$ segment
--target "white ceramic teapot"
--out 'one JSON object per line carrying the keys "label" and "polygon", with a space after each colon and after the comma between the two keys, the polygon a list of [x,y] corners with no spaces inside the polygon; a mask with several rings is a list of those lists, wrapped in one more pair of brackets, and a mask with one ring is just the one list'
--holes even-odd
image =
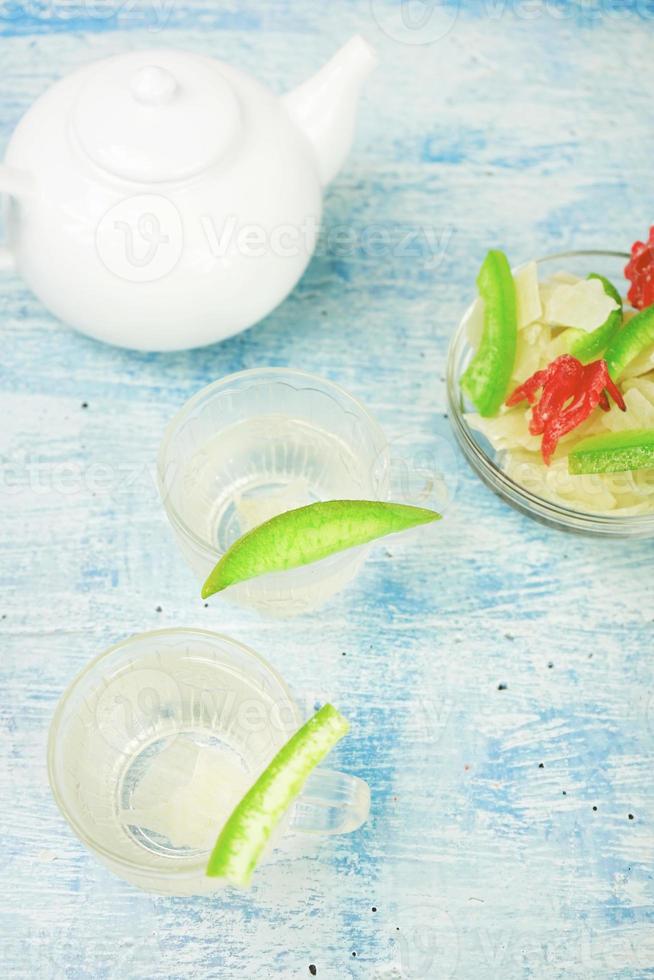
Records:
{"label": "white ceramic teapot", "polygon": [[315,77],[280,99],[243,72],[207,57],[168,49],[132,52],[96,62],[59,81],[41,96],[18,125],[0,169],[0,190],[5,196],[7,244],[0,248],[0,268],[15,268],[50,311],[77,329],[106,342],[141,350],[172,350],[206,345],[239,332],[268,314],[297,283],[313,251],[321,215],[322,189],[339,169],[352,143],[358,89],[377,59],[369,45],[359,36],[352,38]]}

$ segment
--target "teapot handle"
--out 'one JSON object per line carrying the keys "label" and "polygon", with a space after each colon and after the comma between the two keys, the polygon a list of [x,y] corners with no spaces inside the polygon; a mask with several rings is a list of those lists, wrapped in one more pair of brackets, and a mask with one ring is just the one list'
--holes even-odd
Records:
{"label": "teapot handle", "polygon": [[[0,164],[0,195],[4,194],[16,198],[21,197],[28,193],[31,188],[31,178],[24,172],[4,164]],[[0,243],[0,271],[12,271],[16,267],[15,257],[8,246]]]}

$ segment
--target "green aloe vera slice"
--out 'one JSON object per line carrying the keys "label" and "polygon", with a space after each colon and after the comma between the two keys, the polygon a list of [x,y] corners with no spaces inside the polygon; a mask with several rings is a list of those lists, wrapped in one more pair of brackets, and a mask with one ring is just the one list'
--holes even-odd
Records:
{"label": "green aloe vera slice", "polygon": [[235,808],[219,835],[207,865],[206,876],[221,877],[236,885],[243,886],[247,885],[273,831],[289,807],[301,792],[308,777],[349,729],[349,723],[332,705],[326,704],[286,743]]}
{"label": "green aloe vera slice", "polygon": [[568,466],[570,474],[606,473],[654,468],[654,430],[640,429],[602,434],[586,438],[578,443],[568,457]]}
{"label": "green aloe vera slice", "polygon": [[589,333],[581,331],[576,331],[577,335],[570,348],[570,353],[583,362],[589,362],[599,357],[611,343],[622,326],[623,308],[620,294],[610,281],[597,273],[590,273],[586,279],[596,279],[601,282],[605,293],[609,296],[618,304],[618,308],[610,313],[605,322],[597,328]]}
{"label": "green aloe vera slice", "polygon": [[369,542],[377,538],[438,520],[441,515],[431,510],[396,503],[356,500],[333,500],[312,504],[282,513],[254,528],[237,540],[226,552],[209,575],[202,589],[202,597],[206,598],[232,585],[271,572],[287,570],[317,561],[337,552]]}
{"label": "green aloe vera slice", "polygon": [[507,394],[515,362],[517,343],[517,320],[515,283],[506,255],[498,250],[490,250],[484,259],[477,278],[478,293],[484,303],[484,322],[481,340],[476,352],[461,378],[461,388],[469,396],[481,416],[490,417],[497,413]]}
{"label": "green aloe vera slice", "polygon": [[629,363],[633,360],[643,351],[654,344],[654,306],[650,306],[637,313],[618,334],[609,347],[605,356],[609,372],[614,381],[618,379]]}

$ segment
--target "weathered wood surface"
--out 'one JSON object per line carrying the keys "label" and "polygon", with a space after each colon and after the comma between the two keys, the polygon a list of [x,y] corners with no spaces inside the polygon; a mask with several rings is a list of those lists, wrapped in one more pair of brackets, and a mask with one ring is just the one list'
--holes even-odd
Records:
{"label": "weathered wood surface", "polygon": [[[635,978],[654,975],[653,803],[652,544],[596,542],[547,530],[509,509],[479,483],[449,444],[443,380],[446,346],[485,248],[499,244],[518,260],[568,247],[625,247],[652,222],[654,8],[649,3],[483,3],[435,5],[435,23],[442,36],[428,44],[400,43],[388,34],[389,3],[235,2],[0,0],[0,153],[22,112],[52,80],[90,59],[138,46],[164,44],[206,52],[241,65],[281,92],[311,73],[349,34],[359,30],[381,49],[382,65],[367,87],[354,153],[329,192],[322,249],[291,298],[262,324],[223,345],[180,355],[140,355],[101,346],[58,325],[16,278],[5,277],[0,292],[1,614],[2,975],[23,978],[302,978],[315,963],[318,978]],[[363,831],[281,859],[261,871],[251,894],[226,900],[174,900],[143,895],[105,872],[71,835],[50,798],[44,760],[47,729],[57,699],[73,673],[103,647],[129,633],[166,625],[204,625],[242,638],[279,667],[307,706],[328,697],[354,720],[353,734],[338,752],[338,763],[368,779],[373,791],[372,818]],[[322,612],[288,623],[264,621],[215,599],[205,609],[176,549],[156,497],[152,465],[164,424],[181,403],[205,383],[239,368],[288,364],[332,377],[366,401],[412,466],[416,440],[453,462],[456,500],[431,543],[377,548],[357,583]],[[332,235],[342,224],[356,230],[358,248],[344,255]],[[393,242],[380,256],[365,235],[380,224]]]}

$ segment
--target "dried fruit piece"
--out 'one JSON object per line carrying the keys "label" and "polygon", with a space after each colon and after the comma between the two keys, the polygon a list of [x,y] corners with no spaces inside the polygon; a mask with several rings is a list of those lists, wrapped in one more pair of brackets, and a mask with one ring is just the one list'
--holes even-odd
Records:
{"label": "dried fruit piece", "polygon": [[[526,399],[533,406],[529,430],[532,435],[542,435],[541,451],[544,462],[548,466],[562,436],[571,431],[585,420],[598,405],[605,411],[609,410],[608,392],[622,411],[626,408],[621,393],[611,379],[605,360],[598,360],[586,365],[570,355],[560,355],[545,369],[536,373],[510,395],[506,402],[507,406],[513,406]],[[536,402],[536,394],[541,389],[540,399]]]}
{"label": "dried fruit piece", "polygon": [[579,442],[569,456],[568,465],[570,474],[606,473],[654,468],[654,429],[644,430],[629,430],[593,436]]}
{"label": "dried fruit piece", "polygon": [[604,324],[609,316],[619,305],[611,294],[604,289],[603,283],[596,278],[589,278],[571,284],[560,284],[554,288],[548,298],[545,308],[545,318],[547,322],[557,326],[563,326],[582,330],[586,333],[591,333]]}
{"label": "dried fruit piece", "polygon": [[516,293],[517,326],[520,330],[541,319],[543,311],[540,295],[537,263],[532,261],[519,268],[513,275]]}
{"label": "dried fruit piece", "polygon": [[332,500],[312,504],[282,513],[254,528],[238,539],[221,558],[204,583],[201,596],[205,599],[231,585],[269,573],[299,567],[322,559],[334,553],[369,542],[380,537],[439,520],[441,515],[434,511],[397,503],[359,500]]}
{"label": "dried fruit piece", "polygon": [[624,370],[631,362],[648,348],[654,344],[654,305],[642,310],[631,319],[617,335],[607,351],[605,355],[611,377],[617,380]]}
{"label": "dried fruit piece", "polygon": [[477,278],[477,285],[483,304],[484,325],[480,344],[473,358],[461,378],[461,387],[471,399],[479,413],[485,417],[494,415],[500,407],[509,386],[515,362],[517,339],[516,289],[508,261],[504,253],[498,250],[492,250],[487,253]]}
{"label": "dried fruit piece", "polygon": [[622,325],[623,315],[622,298],[611,282],[600,274],[592,273],[588,276],[588,280],[596,280],[600,282],[606,295],[614,301],[616,308],[609,313],[607,319],[593,331],[576,337],[570,348],[570,353],[582,361],[589,361],[600,356],[616,336]]}
{"label": "dried fruit piece", "polygon": [[628,298],[633,307],[642,310],[654,304],[654,225],[650,230],[649,238],[647,242],[636,241],[631,248],[631,258],[625,268],[625,276],[632,284],[628,294]]}
{"label": "dried fruit piece", "polygon": [[208,877],[221,877],[238,886],[247,885],[273,831],[290,806],[302,790],[306,781],[311,773],[349,729],[349,723],[332,705],[326,704],[285,744],[236,807],[222,829],[207,864],[206,873]]}

